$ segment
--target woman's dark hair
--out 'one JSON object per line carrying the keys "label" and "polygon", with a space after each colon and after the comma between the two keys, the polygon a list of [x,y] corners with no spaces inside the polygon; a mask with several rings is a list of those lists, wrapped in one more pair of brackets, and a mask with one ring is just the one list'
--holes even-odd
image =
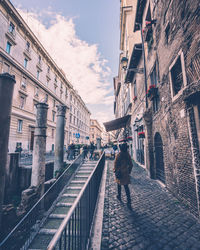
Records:
{"label": "woman's dark hair", "polygon": [[126,152],[128,147],[126,143],[124,143],[120,145],[120,148],[121,152]]}

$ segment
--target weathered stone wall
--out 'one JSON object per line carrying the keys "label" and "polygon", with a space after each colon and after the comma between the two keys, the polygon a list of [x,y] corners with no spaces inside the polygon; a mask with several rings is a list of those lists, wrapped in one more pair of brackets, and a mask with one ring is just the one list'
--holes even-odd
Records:
{"label": "weathered stone wall", "polygon": [[[198,214],[197,196],[192,152],[188,118],[189,114],[185,104],[183,94],[180,94],[179,98],[173,101],[170,85],[169,72],[169,68],[181,49],[183,52],[187,79],[187,85],[197,80],[198,76],[195,72],[194,65],[194,58],[199,53],[200,29],[200,17],[197,12],[200,11],[200,4],[198,0],[188,1],[177,0],[175,1],[158,1],[156,8],[152,9],[153,19],[158,19],[154,30],[154,41],[152,49],[146,54],[147,60],[147,66],[148,84],[150,84],[150,74],[157,57],[159,64],[159,75],[160,77],[158,86],[160,99],[160,106],[158,112],[154,113],[152,118],[153,120],[152,125],[153,132],[152,143],[156,132],[159,132],[163,140],[165,172],[166,176],[166,187],[177,196],[187,205],[194,214]],[[166,43],[165,30],[168,23],[170,27],[168,43]],[[149,102],[150,106],[153,103]],[[193,73],[190,72],[192,68]]]}

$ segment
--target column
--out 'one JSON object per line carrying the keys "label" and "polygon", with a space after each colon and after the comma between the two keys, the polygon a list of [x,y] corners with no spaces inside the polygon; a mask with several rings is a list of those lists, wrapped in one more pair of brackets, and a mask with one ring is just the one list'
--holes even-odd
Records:
{"label": "column", "polygon": [[62,169],[63,164],[64,146],[64,136],[65,118],[66,108],[68,108],[64,105],[57,105],[57,113],[56,130],[55,146],[55,150],[54,167],[54,172],[60,170],[61,167]]}
{"label": "column", "polygon": [[37,111],[36,120],[36,124],[34,138],[33,158],[32,171],[31,182],[31,186],[39,187],[38,188],[38,192],[39,192],[41,196],[44,192],[45,172],[45,166],[46,146],[46,137],[47,121],[47,117],[48,105],[45,103],[40,103],[36,104]]}
{"label": "column", "polygon": [[10,124],[11,114],[12,102],[13,92],[15,81],[15,77],[7,73],[3,73],[5,74],[0,74],[0,229],[1,227],[1,220],[2,206],[4,198],[4,187],[5,183],[6,167],[7,158],[8,150],[8,144],[9,136]]}

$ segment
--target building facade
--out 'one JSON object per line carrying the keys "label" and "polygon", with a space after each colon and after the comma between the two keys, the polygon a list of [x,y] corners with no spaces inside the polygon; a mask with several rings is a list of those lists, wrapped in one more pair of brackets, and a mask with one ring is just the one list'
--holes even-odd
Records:
{"label": "building facade", "polygon": [[101,141],[102,135],[101,135],[103,131],[103,130],[99,123],[96,119],[90,119],[90,142],[94,142],[92,143],[97,144],[98,139],[99,140]]}
{"label": "building facade", "polygon": [[[9,152],[14,152],[17,146],[21,146],[24,151],[33,151],[35,123],[36,105],[39,102],[46,102],[49,106],[47,120],[47,151],[54,151],[54,147],[56,124],[56,105],[67,105],[65,132],[65,147],[70,142],[72,134],[79,132],[82,141],[89,135],[90,117],[90,113],[81,98],[67,79],[63,71],[56,64],[32,31],[30,29],[14,7],[8,0],[0,2],[0,73],[7,72],[15,76],[16,82],[14,89],[12,110],[9,145]],[[76,103],[80,108],[78,115],[76,112],[76,120],[70,120],[70,107]],[[71,97],[73,94],[73,100]]]}
{"label": "building facade", "polygon": [[[132,137],[133,159],[139,164],[144,166],[147,170],[151,178],[156,179],[162,183],[187,206],[193,214],[200,215],[200,177],[199,173],[200,169],[199,155],[200,145],[200,52],[199,48],[200,34],[199,14],[200,4],[198,0],[190,1],[170,0],[166,1],[158,0],[134,0],[132,1],[121,1],[121,39],[127,47],[122,47],[122,54],[120,58],[125,56],[127,64],[123,69],[123,60],[120,60],[119,73],[118,77],[120,84],[130,88],[132,105],[130,126],[132,131]],[[115,104],[117,113],[123,106],[123,99],[119,104]],[[117,84],[115,84],[115,95],[118,101],[119,94]],[[128,17],[124,17],[124,11],[131,9]],[[119,77],[124,71],[124,78]],[[129,32],[131,26],[132,36]]]}

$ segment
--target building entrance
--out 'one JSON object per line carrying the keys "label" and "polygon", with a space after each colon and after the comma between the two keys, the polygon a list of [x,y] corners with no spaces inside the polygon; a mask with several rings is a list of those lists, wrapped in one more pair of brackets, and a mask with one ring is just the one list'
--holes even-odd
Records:
{"label": "building entrance", "polygon": [[163,144],[161,136],[159,133],[156,133],[155,137],[154,138],[155,154],[156,170],[156,179],[160,180],[163,183],[165,183],[165,171],[164,167],[163,152]]}

